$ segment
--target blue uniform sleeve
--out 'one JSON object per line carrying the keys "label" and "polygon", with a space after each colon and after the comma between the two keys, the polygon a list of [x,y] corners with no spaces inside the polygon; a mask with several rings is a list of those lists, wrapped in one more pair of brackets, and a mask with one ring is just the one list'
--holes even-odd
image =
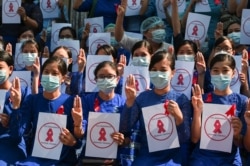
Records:
{"label": "blue uniform sleeve", "polygon": [[77,72],[73,72],[71,73],[71,77],[70,90],[72,95],[78,95],[82,93],[83,86],[82,88],[83,82],[83,73]]}
{"label": "blue uniform sleeve", "polygon": [[94,0],[86,0],[82,2],[82,3],[77,10],[79,12],[89,12],[92,6],[92,1]]}
{"label": "blue uniform sleeve", "polygon": [[146,11],[144,15],[146,17],[148,17],[156,15],[156,11],[155,0],[149,0],[148,6]]}

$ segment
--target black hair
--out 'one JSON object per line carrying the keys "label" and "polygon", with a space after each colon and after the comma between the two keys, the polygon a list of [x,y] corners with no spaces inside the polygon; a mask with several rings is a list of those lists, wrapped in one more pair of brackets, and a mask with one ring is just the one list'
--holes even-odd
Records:
{"label": "black hair", "polygon": [[174,70],[175,68],[175,58],[173,54],[171,54],[165,50],[161,51],[157,51],[151,58],[151,60],[149,66],[149,72],[152,69],[155,64],[161,61],[166,58],[169,62],[170,60],[170,66],[171,70]]}
{"label": "black hair", "polygon": [[117,60],[117,51],[114,47],[110,45],[104,44],[105,45],[101,45],[100,48],[99,46],[95,53],[97,55],[100,50],[103,49],[105,51],[106,55],[112,55],[113,59],[116,60]]}
{"label": "black hair", "polygon": [[223,32],[226,37],[228,34],[228,28],[233,24],[237,24],[241,25],[241,21],[239,20],[232,20],[234,21],[230,21],[230,22],[227,26],[225,30]]}
{"label": "black hair", "polygon": [[38,52],[39,52],[39,46],[35,40],[31,39],[30,39],[26,41],[22,44],[21,49],[22,51],[26,45],[29,44],[34,44]]}
{"label": "black hair", "polygon": [[233,41],[229,38],[225,36],[221,36],[223,37],[220,37],[216,40],[214,44],[214,48],[215,48],[222,43],[227,40],[230,41],[230,42],[232,46],[233,51],[235,48]]}
{"label": "black hair", "polygon": [[13,66],[14,68],[14,60],[12,56],[7,52],[2,50],[1,52],[0,50],[0,61],[2,61],[7,62],[5,63],[9,66]]}
{"label": "black hair", "polygon": [[175,52],[176,56],[179,50],[182,46],[187,44],[191,46],[192,49],[195,54],[199,51],[198,50],[196,43],[190,40],[184,40],[176,46]]}
{"label": "black hair", "polygon": [[35,34],[33,30],[33,29],[30,28],[26,26],[22,26],[19,31],[18,38],[20,38],[20,37],[23,33],[27,31],[31,31],[33,34],[35,38]]}
{"label": "black hair", "polygon": [[134,54],[135,50],[142,47],[146,47],[148,50],[149,54],[153,55],[151,54],[153,54],[153,50],[151,45],[150,44],[147,40],[142,40],[137,42],[136,42],[133,46],[131,50],[132,56],[134,56]]}
{"label": "black hair", "polygon": [[117,67],[115,63],[110,61],[104,61],[100,63],[99,63],[95,69],[94,72],[95,80],[97,78],[97,74],[99,70],[106,66],[110,66],[115,72],[116,70],[116,73],[117,77],[119,73],[118,72]]}
{"label": "black hair", "polygon": [[63,59],[56,56],[55,56],[48,58],[44,63],[41,70],[41,72],[42,74],[46,66],[53,63],[57,63],[58,69],[61,73],[63,76],[67,74],[67,66],[64,60]]}
{"label": "black hair", "polygon": [[63,32],[61,31],[68,30],[71,32],[71,33],[73,37],[73,39],[77,39],[76,30],[71,27],[67,26],[68,27],[62,27],[59,32],[59,39],[61,34]]}
{"label": "black hair", "polygon": [[[72,53],[70,49],[68,47],[64,46],[59,46],[57,47],[56,47],[50,55],[50,57],[54,56],[55,52],[60,49],[63,49],[67,52],[68,58],[72,58]],[[73,63],[69,64],[68,69],[69,72],[72,72],[72,64]]]}
{"label": "black hair", "polygon": [[236,68],[236,64],[235,60],[232,55],[228,54],[219,54],[214,57],[212,59],[210,63],[210,69],[212,69],[212,67],[216,64],[214,63],[226,61],[230,63],[229,64],[228,66],[233,70]]}

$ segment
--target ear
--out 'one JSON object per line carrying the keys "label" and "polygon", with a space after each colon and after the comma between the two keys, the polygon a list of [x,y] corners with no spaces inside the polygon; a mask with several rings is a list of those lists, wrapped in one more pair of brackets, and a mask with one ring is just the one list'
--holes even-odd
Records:
{"label": "ear", "polygon": [[70,58],[68,60],[68,65],[71,64],[72,64],[73,60],[74,59]]}
{"label": "ear", "polygon": [[65,82],[66,78],[66,75],[65,75],[61,77],[61,84]]}
{"label": "ear", "polygon": [[118,85],[120,78],[120,77],[121,76],[117,76],[116,78],[117,82]]}
{"label": "ear", "polygon": [[10,69],[9,74],[10,77],[14,69],[14,66],[9,66],[9,71]]}
{"label": "ear", "polygon": [[236,74],[236,69],[233,70],[232,78],[234,78]]}

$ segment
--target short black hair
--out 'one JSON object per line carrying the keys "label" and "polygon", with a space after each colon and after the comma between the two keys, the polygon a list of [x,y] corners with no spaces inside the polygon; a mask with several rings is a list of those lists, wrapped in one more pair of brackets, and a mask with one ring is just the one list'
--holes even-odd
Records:
{"label": "short black hair", "polygon": [[41,72],[42,74],[46,66],[53,63],[57,63],[58,65],[58,69],[61,73],[62,75],[66,75],[67,73],[67,66],[64,60],[63,59],[56,56],[55,56],[48,58],[44,63],[41,70]]}
{"label": "short black hair", "polygon": [[2,50],[1,52],[0,50],[0,61],[2,61],[7,62],[5,63],[9,66],[14,66],[14,60],[12,56],[7,52]]}
{"label": "short black hair", "polygon": [[174,70],[175,68],[175,58],[173,54],[171,54],[165,50],[161,50],[163,51],[157,51],[151,58],[151,60],[149,66],[149,72],[152,69],[155,64],[161,61],[166,58],[167,60],[171,62],[170,65],[171,70]]}
{"label": "short black hair", "polygon": [[112,55],[113,59],[115,59],[116,61],[117,57],[117,50],[112,46],[107,44],[103,44],[105,45],[101,45],[100,48],[99,46],[95,53],[97,55],[100,50],[103,49],[105,51],[106,55]]}
{"label": "short black hair", "polygon": [[77,39],[76,30],[73,28],[69,26],[65,26],[67,27],[63,27],[60,29],[58,37],[60,38],[60,36],[62,32],[62,31],[67,30],[69,30],[71,33],[73,37],[73,39]]}
{"label": "short black hair", "polygon": [[95,69],[94,72],[95,80],[97,78],[97,74],[100,69],[106,66],[110,66],[115,72],[116,70],[116,73],[117,77],[119,73],[118,72],[117,67],[115,63],[110,61],[104,61],[100,63],[99,63]]}
{"label": "short black hair", "polygon": [[213,57],[210,63],[210,69],[212,69],[212,68],[215,64],[215,63],[219,62],[228,61],[229,63],[229,67],[233,69],[233,71],[236,67],[236,63],[235,60],[232,55],[228,54],[224,53],[226,54],[221,53],[223,54],[219,54]]}
{"label": "short black hair", "polygon": [[152,54],[153,54],[153,50],[151,45],[150,44],[147,40],[142,40],[137,42],[133,45],[133,46],[131,50],[132,56],[134,55],[135,50],[142,47],[146,47],[147,48],[149,53]]}

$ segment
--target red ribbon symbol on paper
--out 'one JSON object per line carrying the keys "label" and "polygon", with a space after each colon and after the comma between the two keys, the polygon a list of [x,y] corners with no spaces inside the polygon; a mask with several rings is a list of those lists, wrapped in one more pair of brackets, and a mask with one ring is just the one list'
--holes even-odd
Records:
{"label": "red ribbon symbol on paper", "polygon": [[136,2],[136,0],[132,0],[132,5],[137,5]]}
{"label": "red ribbon symbol on paper", "polygon": [[196,24],[193,28],[193,33],[191,34],[197,36],[198,34],[197,35],[198,30],[198,26]]}
{"label": "red ribbon symbol on paper", "polygon": [[51,1],[49,0],[47,0],[47,8],[51,8]]}
{"label": "red ribbon symbol on paper", "polygon": [[95,26],[93,29],[94,34],[95,33],[97,33],[97,30]]}
{"label": "red ribbon symbol on paper", "polygon": [[53,137],[52,139],[53,134],[53,130],[50,128],[47,132],[47,136],[46,141],[54,142],[53,141]]}
{"label": "red ribbon symbol on paper", "polygon": [[178,79],[177,85],[184,85],[183,81],[184,79],[184,78],[182,74],[179,74]]}
{"label": "red ribbon symbol on paper", "polygon": [[99,132],[100,137],[99,138],[98,140],[101,141],[106,141],[106,137],[104,136],[106,136],[106,132],[104,128],[101,128]]}
{"label": "red ribbon symbol on paper", "polygon": [[136,91],[139,91],[139,84],[138,80],[135,80]]}
{"label": "red ribbon symbol on paper", "polygon": [[214,124],[215,129],[214,130],[213,132],[216,133],[222,133],[221,128],[221,124],[219,120],[216,120]]}
{"label": "red ribbon symbol on paper", "polygon": [[97,48],[98,49],[101,45],[102,44],[98,43]]}
{"label": "red ribbon symbol on paper", "polygon": [[225,114],[228,116],[234,116],[235,115],[236,105],[234,103],[230,108]]}
{"label": "red ribbon symbol on paper", "polygon": [[165,112],[166,115],[169,115],[170,114],[168,110],[168,105],[169,101],[167,99],[164,104]]}
{"label": "red ribbon symbol on paper", "polygon": [[162,133],[163,131],[163,133],[167,131],[164,129],[164,125],[162,121],[160,120],[157,121],[158,133]]}
{"label": "red ribbon symbol on paper", "polygon": [[99,112],[100,110],[100,104],[98,98],[96,98],[94,102],[94,110],[95,112]]}
{"label": "red ribbon symbol on paper", "polygon": [[57,111],[57,114],[64,114],[64,106],[62,104]]}
{"label": "red ribbon symbol on paper", "polygon": [[10,3],[9,6],[9,12],[14,12],[14,8],[13,10],[14,7],[12,3]]}

